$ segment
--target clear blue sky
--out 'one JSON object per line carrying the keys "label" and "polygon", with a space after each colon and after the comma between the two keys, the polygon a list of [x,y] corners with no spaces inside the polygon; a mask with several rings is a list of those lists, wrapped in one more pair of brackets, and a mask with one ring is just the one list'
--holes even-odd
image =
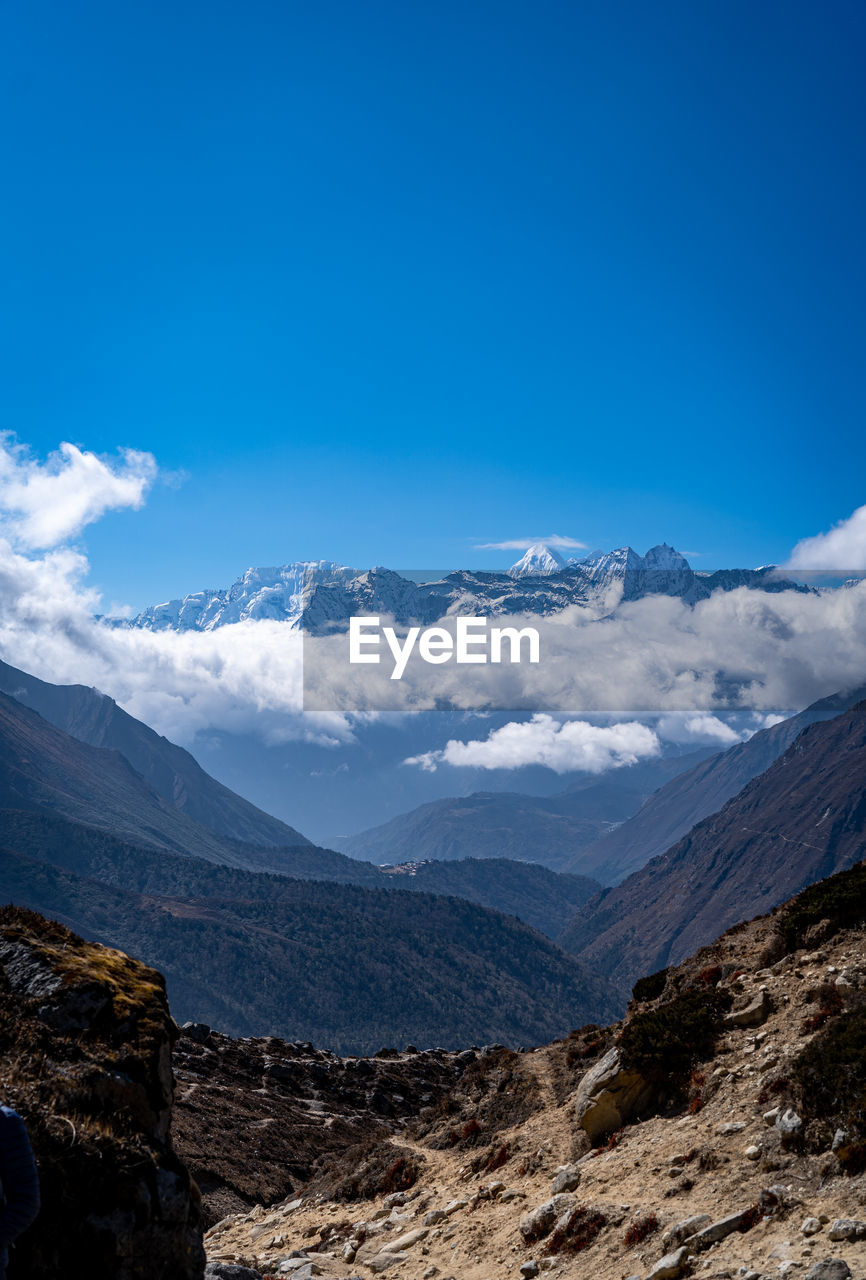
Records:
{"label": "clear blue sky", "polygon": [[866,8],[860,0],[802,3],[793,0],[620,0],[513,3],[508,0],[206,0],[5,0],[0,10],[3,187],[0,424],[43,453],[65,438],[102,452],[124,445],[151,450],[184,484],[155,491],[144,512],[110,515],[86,536],[96,579],[111,597],[141,604],[205,585],[226,585],[244,566],[313,557],[402,566],[502,565],[516,556],[471,551],[474,543],[557,532],[603,547],[664,541],[705,553],[698,566],[779,561],[799,537],[820,531],[866,500],[864,401]]}

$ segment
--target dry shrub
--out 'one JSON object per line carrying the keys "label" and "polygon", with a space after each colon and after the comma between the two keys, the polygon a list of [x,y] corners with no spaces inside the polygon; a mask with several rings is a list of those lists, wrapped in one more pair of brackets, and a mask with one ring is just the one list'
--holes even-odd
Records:
{"label": "dry shrub", "polygon": [[629,1249],[637,1247],[651,1234],[657,1230],[659,1225],[657,1216],[653,1211],[634,1220],[627,1230],[624,1237],[624,1244]]}
{"label": "dry shrub", "polygon": [[606,1217],[599,1210],[578,1206],[572,1211],[561,1225],[557,1225],[550,1238],[547,1247],[547,1255],[578,1253],[589,1247],[606,1224]]}

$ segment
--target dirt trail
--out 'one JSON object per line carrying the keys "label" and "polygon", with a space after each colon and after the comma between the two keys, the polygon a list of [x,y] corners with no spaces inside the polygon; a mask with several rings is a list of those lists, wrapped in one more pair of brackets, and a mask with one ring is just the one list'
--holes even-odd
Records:
{"label": "dirt trail", "polygon": [[[771,1007],[760,1026],[733,1026],[721,1035],[712,1058],[701,1065],[702,1105],[653,1115],[624,1127],[613,1144],[588,1153],[586,1136],[576,1123],[575,1092],[582,1076],[579,1065],[569,1068],[563,1045],[552,1045],[511,1059],[511,1075],[495,1071],[458,1087],[457,1117],[493,1115],[483,1105],[509,1089],[525,1117],[507,1128],[494,1126],[443,1150],[431,1146],[431,1138],[394,1135],[395,1145],[411,1148],[426,1163],[403,1205],[379,1197],[349,1205],[313,1200],[269,1212],[263,1207],[219,1225],[206,1239],[210,1258],[276,1270],[292,1251],[308,1250],[309,1272],[289,1261],[284,1272],[344,1279],[387,1273],[400,1280],[519,1280],[527,1262],[566,1280],[616,1280],[647,1275],[669,1248],[662,1236],[678,1222],[703,1213],[711,1223],[758,1206],[745,1231],[735,1231],[689,1261],[690,1274],[708,1280],[806,1280],[811,1266],[826,1258],[844,1259],[854,1280],[866,1279],[866,1174],[842,1176],[832,1153],[780,1148],[768,1111],[767,1082],[784,1075],[810,1036],[803,1029],[818,988],[842,975],[866,989],[866,934],[855,931],[841,934],[818,951],[797,953],[772,971],[760,968],[768,926],[759,920],[717,944],[741,976],[734,978],[741,1002],[767,992]],[[550,1198],[558,1168],[580,1161],[573,1203],[601,1217],[601,1230],[577,1256],[550,1256],[550,1236],[528,1244],[519,1226],[524,1215]],[[830,1239],[837,1218],[863,1222],[861,1239]],[[654,1224],[638,1245],[626,1239],[630,1227],[651,1217]],[[504,1147],[508,1149],[500,1165],[486,1173],[478,1158]],[[778,1204],[766,1214],[759,1208],[769,1188]],[[526,1078],[534,1081],[538,1092],[520,1093]],[[437,1144],[451,1122],[447,1118],[435,1132]],[[814,1235],[801,1230],[806,1219],[815,1219]]]}

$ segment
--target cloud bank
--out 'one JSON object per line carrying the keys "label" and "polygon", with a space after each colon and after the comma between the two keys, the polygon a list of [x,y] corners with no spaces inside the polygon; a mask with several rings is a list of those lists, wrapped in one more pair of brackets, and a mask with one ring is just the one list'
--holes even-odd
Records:
{"label": "cloud bank", "polygon": [[100,596],[85,584],[89,565],[83,550],[63,544],[108,510],[140,507],[158,472],[152,455],[123,449],[116,460],[105,460],[65,443],[43,463],[8,437],[0,438],[0,655],[5,661],[52,682],[89,684],[113,696],[124,708],[176,741],[190,742],[198,731],[215,727],[257,734],[272,741],[304,736],[327,742],[345,739],[349,731],[343,716],[301,717],[301,638],[276,622],[241,623],[214,633],[150,633],[99,622]]}
{"label": "cloud bank", "polygon": [[274,620],[245,621],[208,632],[146,631],[100,622],[100,597],[87,586],[88,562],[81,547],[69,545],[86,526],[108,510],[140,507],[158,473],[152,455],[126,449],[109,461],[67,444],[41,463],[7,437],[0,440],[0,653],[4,660],[52,682],[92,684],[174,741],[189,743],[202,730],[254,733],[271,742],[302,738],[327,744],[349,740],[357,723],[390,712],[405,716],[446,706],[482,714],[494,707],[523,713],[523,719],[478,742],[450,742],[439,752],[413,758],[424,769],[457,762],[495,769],[541,762],[558,771],[607,768],[653,752],[657,739],[725,745],[743,735],[724,720],[731,708],[747,708],[763,717],[803,707],[817,697],[866,682],[866,582],[822,593],[731,591],[689,607],[672,597],[652,597],[620,606],[612,617],[599,620],[577,606],[548,619],[527,619],[540,630],[542,661],[537,665],[409,667],[402,681],[390,681],[387,669],[349,667],[345,635],[311,639]]}

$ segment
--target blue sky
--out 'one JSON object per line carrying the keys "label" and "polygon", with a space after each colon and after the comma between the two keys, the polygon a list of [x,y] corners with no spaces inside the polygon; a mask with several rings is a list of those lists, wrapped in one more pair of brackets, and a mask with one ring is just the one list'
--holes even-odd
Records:
{"label": "blue sky", "polygon": [[708,567],[781,561],[798,539],[826,528],[864,502],[864,125],[866,12],[861,3],[536,3],[365,0],[81,3],[7,0],[0,10],[0,97],[4,117],[0,425],[43,454],[65,439],[108,454],[121,445],[150,451],[179,484],[157,486],[143,511],[110,514],[86,533],[94,579],[111,599],[143,604],[207,585],[227,585],[245,566],[319,557],[406,567],[508,564],[515,554],[473,551],[475,544],[557,532],[602,547],[670,541]]}

